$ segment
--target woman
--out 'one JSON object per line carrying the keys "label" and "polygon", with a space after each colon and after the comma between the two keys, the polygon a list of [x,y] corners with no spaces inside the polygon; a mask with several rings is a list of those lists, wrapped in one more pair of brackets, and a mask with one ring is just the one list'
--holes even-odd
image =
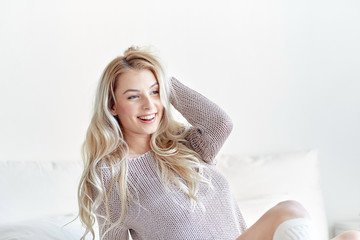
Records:
{"label": "woman", "polygon": [[[254,225],[248,229],[224,178],[215,168],[215,157],[232,129],[232,124],[228,116],[216,105],[198,93],[185,86],[173,77],[169,82],[164,77],[163,69],[156,57],[149,52],[132,46],[120,57],[115,58],[105,69],[97,90],[94,112],[83,147],[85,166],[79,187],[79,215],[87,230],[82,239],[90,232],[94,236],[93,225],[98,222],[101,239],[128,239],[129,232],[133,239],[234,239],[311,239],[307,212],[298,203],[291,201],[281,203],[270,210]],[[189,122],[189,126],[174,121],[171,112],[171,106],[175,107]],[[294,238],[285,238],[290,232]]]}

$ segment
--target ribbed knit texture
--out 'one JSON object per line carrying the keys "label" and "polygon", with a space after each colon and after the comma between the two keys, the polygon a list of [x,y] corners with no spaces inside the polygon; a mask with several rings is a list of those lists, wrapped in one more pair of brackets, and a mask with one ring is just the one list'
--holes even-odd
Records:
{"label": "ribbed knit texture", "polygon": [[274,240],[315,240],[312,226],[310,220],[305,218],[295,218],[297,219],[292,219],[285,221],[279,225],[274,234],[273,239]]}
{"label": "ribbed knit texture", "polygon": [[[111,240],[128,239],[128,230],[134,240],[179,239],[215,239],[234,240],[246,229],[246,225],[226,180],[215,168],[215,157],[228,136],[232,129],[232,124],[228,116],[216,105],[195,91],[185,86],[173,78],[172,83],[173,90],[171,94],[171,101],[173,105],[188,121],[193,126],[186,138],[190,142],[188,147],[200,154],[206,167],[206,176],[210,177],[213,189],[201,183],[197,195],[197,197],[206,210],[204,212],[198,204],[192,211],[189,197],[174,186],[170,185],[168,190],[164,187],[158,174],[156,161],[151,151],[129,160],[129,173],[128,178],[132,185],[128,187],[138,202],[131,202],[128,206],[128,211],[122,223],[117,226],[104,236],[104,240]],[[109,208],[111,212],[111,218],[113,222],[120,218],[121,206],[120,197],[114,188],[109,197]],[[107,216],[103,204],[96,212],[101,215]],[[103,171],[106,179],[110,179],[110,172]],[[104,235],[104,230],[100,228],[100,236]],[[102,219],[98,217],[98,222],[103,223]]]}

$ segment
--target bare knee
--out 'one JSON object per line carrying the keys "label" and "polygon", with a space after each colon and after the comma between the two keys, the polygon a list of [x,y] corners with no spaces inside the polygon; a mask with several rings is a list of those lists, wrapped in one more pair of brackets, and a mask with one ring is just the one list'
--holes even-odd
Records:
{"label": "bare knee", "polygon": [[289,201],[284,201],[279,203],[269,211],[276,215],[277,217],[283,221],[290,219],[297,218],[310,218],[309,214],[306,210],[299,202],[291,200],[287,200]]}
{"label": "bare knee", "polygon": [[335,240],[360,240],[360,232],[358,231],[348,231],[346,232],[345,232],[341,234],[334,238],[332,239]]}
{"label": "bare knee", "polygon": [[265,240],[269,240],[273,239],[274,233],[280,224],[288,220],[296,218],[309,218],[309,215],[303,206],[299,203],[295,201],[285,201],[279,203],[275,206],[266,212],[257,222],[241,235],[237,240],[260,239]]}

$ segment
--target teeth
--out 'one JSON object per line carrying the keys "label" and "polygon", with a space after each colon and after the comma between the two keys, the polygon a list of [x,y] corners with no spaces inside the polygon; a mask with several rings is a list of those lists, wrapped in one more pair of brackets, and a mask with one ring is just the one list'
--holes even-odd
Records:
{"label": "teeth", "polygon": [[155,114],[151,114],[151,115],[140,117],[139,118],[143,120],[149,120],[154,118],[155,116]]}

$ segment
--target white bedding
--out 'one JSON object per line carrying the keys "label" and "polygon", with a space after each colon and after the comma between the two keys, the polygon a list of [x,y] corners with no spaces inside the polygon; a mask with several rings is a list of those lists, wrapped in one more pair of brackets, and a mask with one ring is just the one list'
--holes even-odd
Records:
{"label": "white bedding", "polygon": [[0,226],[0,240],[79,240],[82,234],[81,229],[81,225],[78,219],[72,222],[70,221],[74,220],[75,216],[63,216],[51,217],[43,218],[20,222],[16,223],[4,224]]}
{"label": "white bedding", "polygon": [[[0,205],[0,240],[65,240],[79,239],[84,232],[78,219],[74,222],[66,226],[65,225],[75,218],[77,210],[77,188],[82,168],[80,162],[58,162],[54,161],[42,162],[0,161],[0,188],[1,192]],[[246,221],[249,226],[255,221],[267,210],[280,201],[290,199],[298,200],[307,208],[311,215],[319,235],[318,240],[329,240],[324,206],[319,181],[317,151],[301,151],[287,154],[272,154],[260,156],[246,156],[223,154],[218,157],[218,169],[222,171],[229,181]]]}

